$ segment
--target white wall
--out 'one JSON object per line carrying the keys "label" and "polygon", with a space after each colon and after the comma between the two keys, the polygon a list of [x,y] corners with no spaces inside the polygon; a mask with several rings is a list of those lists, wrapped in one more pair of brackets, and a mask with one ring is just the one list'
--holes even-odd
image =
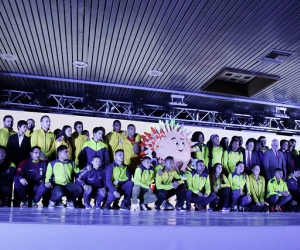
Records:
{"label": "white wall", "polygon": [[[69,125],[73,127],[75,121],[82,121],[84,125],[84,129],[89,130],[91,134],[94,127],[99,126],[103,126],[108,134],[112,129],[112,124],[115,119],[107,118],[91,117],[70,115],[64,114],[53,114],[47,113],[51,120],[51,130],[53,131],[57,128],[61,128],[65,125]],[[247,139],[252,137],[257,138],[262,135],[266,136],[267,140],[267,144],[270,146],[272,139],[287,139],[294,138],[300,146],[300,136],[287,136],[277,135],[273,133],[250,131],[240,131],[224,130],[220,128],[201,127],[191,126],[186,126],[188,131],[202,131],[205,136],[205,141],[207,141],[212,134],[218,134],[221,138],[227,136],[230,140],[233,135],[240,135],[244,137],[244,144]],[[34,119],[36,123],[36,129],[40,127],[40,118],[45,114],[41,113],[20,111],[6,110],[0,110],[0,117],[1,121],[5,115],[12,115],[14,118],[14,129],[16,132],[17,128],[16,124],[20,120],[26,120],[30,118]],[[157,123],[151,122],[145,122],[129,120],[121,120],[123,130],[126,129],[127,125],[131,123],[135,124],[138,133],[142,134],[150,131],[150,127]],[[300,148],[297,144],[296,149]]]}

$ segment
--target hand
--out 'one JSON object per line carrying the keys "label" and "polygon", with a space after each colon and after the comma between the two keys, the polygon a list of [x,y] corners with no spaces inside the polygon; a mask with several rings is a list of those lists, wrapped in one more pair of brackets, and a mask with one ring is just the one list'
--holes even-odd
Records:
{"label": "hand", "polygon": [[172,183],[173,188],[175,188],[176,189],[179,185],[180,184],[176,181]]}
{"label": "hand", "polygon": [[159,175],[157,176],[162,176],[162,169],[158,169],[157,174]]}
{"label": "hand", "polygon": [[20,182],[23,186],[28,185],[27,181],[25,181],[27,180],[23,178],[19,180]]}
{"label": "hand", "polygon": [[250,201],[252,200],[250,195],[247,195],[248,201],[252,202]]}
{"label": "hand", "polygon": [[288,196],[290,194],[286,191],[285,191],[281,193],[283,196]]}
{"label": "hand", "polygon": [[112,183],[116,186],[117,186],[119,182],[119,180],[116,180]]}
{"label": "hand", "polygon": [[148,191],[150,194],[153,194],[153,192],[152,188],[149,188]]}
{"label": "hand", "polygon": [[47,183],[45,183],[45,185],[47,188],[51,188],[52,186],[53,185],[49,182]]}
{"label": "hand", "polygon": [[291,201],[291,205],[294,205],[292,206],[297,205],[297,201],[293,200]]}
{"label": "hand", "polygon": [[116,198],[120,198],[120,193],[116,191],[113,192],[115,193],[113,193],[115,197]]}
{"label": "hand", "polygon": [[214,188],[214,192],[217,193],[221,185],[219,184]]}
{"label": "hand", "polygon": [[89,192],[91,188],[91,186],[84,184],[86,185],[83,185],[84,190],[87,192]]}
{"label": "hand", "polygon": [[206,199],[209,195],[205,193],[204,196]]}
{"label": "hand", "polygon": [[44,153],[41,152],[40,154],[40,158],[44,159],[45,161],[47,158]]}
{"label": "hand", "polygon": [[39,181],[40,184],[44,184],[44,181],[42,180]]}
{"label": "hand", "polygon": [[260,202],[256,202],[256,206],[260,206],[261,208],[262,204]]}
{"label": "hand", "polygon": [[260,206],[264,206],[265,204],[265,202],[263,201],[259,203],[262,205]]}
{"label": "hand", "polygon": [[94,168],[90,165],[87,165],[86,168],[89,172],[90,171]]}
{"label": "hand", "polygon": [[198,196],[201,197],[204,195],[200,192],[198,192]]}

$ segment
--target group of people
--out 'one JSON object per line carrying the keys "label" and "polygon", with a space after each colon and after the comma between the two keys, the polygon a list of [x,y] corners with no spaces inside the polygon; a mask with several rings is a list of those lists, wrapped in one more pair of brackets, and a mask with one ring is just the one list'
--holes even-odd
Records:
{"label": "group of people", "polygon": [[[243,149],[243,138],[239,136],[232,137],[230,143],[227,137],[221,139],[215,133],[204,145],[204,134],[198,130],[192,137],[193,145],[190,164],[184,168],[179,168],[173,157],[169,156],[164,159],[156,159],[154,151],[152,157],[146,156],[140,159],[140,152],[145,149],[140,146],[141,138],[133,124],[128,125],[126,131],[121,130],[121,123],[118,119],[113,122],[113,130],[106,135],[104,127],[94,127],[91,140],[88,131],[83,131],[83,122],[75,121],[73,134],[71,126],[67,125],[53,134],[50,130],[51,121],[49,116],[45,115],[40,118],[41,128],[35,131],[35,121],[31,119],[17,121],[17,132],[13,131],[13,117],[7,114],[3,119],[4,128],[0,129],[0,206],[10,206],[13,199],[13,206],[30,207],[37,207],[41,199],[44,207],[52,208],[61,207],[73,208],[78,207],[92,209],[91,199],[95,199],[93,205],[95,209],[151,210],[148,204],[154,203],[155,210],[160,210],[170,197],[176,195],[175,209],[180,211],[191,210],[194,203],[194,210],[225,211],[281,212],[282,210],[300,212],[300,180],[299,153],[295,148],[296,140],[273,140],[270,149],[266,146],[266,138],[262,136],[257,139],[248,139]],[[61,201],[66,196],[66,205]]]}

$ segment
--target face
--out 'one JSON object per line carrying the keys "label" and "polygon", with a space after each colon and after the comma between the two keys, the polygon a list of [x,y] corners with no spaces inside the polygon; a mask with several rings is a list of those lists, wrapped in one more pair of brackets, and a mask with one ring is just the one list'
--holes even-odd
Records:
{"label": "face", "polygon": [[0,161],[3,161],[5,159],[6,155],[6,154],[5,150],[1,149],[0,150]]}
{"label": "face", "polygon": [[12,129],[13,125],[13,119],[11,118],[6,118],[4,122],[3,121],[4,127],[4,128],[11,129]]}
{"label": "face", "polygon": [[239,145],[239,141],[234,141],[232,144],[232,150],[235,151],[238,149]]}
{"label": "face", "polygon": [[254,147],[254,143],[253,142],[249,142],[246,147],[247,150],[249,151],[253,151]]}
{"label": "face", "polygon": [[72,135],[72,129],[70,127],[66,129],[65,132],[65,133],[67,137],[71,137]]}
{"label": "face", "polygon": [[98,141],[102,140],[103,138],[103,132],[104,131],[100,130],[96,133],[94,133],[94,139]]}
{"label": "face", "polygon": [[81,134],[83,130],[83,125],[82,124],[78,124],[75,129],[77,130],[75,131],[79,134]]}
{"label": "face", "polygon": [[120,151],[116,153],[115,154],[115,160],[121,162],[125,161],[124,160],[124,152]]}
{"label": "face", "polygon": [[244,170],[244,164],[242,163],[240,163],[236,168],[238,172],[243,172]]}
{"label": "face", "polygon": [[42,121],[41,122],[41,127],[44,129],[49,129],[51,124],[51,122],[49,118],[48,117],[44,117]]}
{"label": "face", "polygon": [[288,146],[289,146],[288,142],[284,142],[282,145],[282,150],[288,150]]}
{"label": "face", "polygon": [[19,131],[23,133],[24,134],[27,130],[27,125],[23,124],[25,125],[21,125],[23,126],[19,127]]}
{"label": "face", "polygon": [[69,153],[67,149],[65,149],[59,153],[59,158],[62,160],[67,160],[69,157]]}
{"label": "face", "polygon": [[204,162],[200,162],[196,164],[196,168],[197,172],[201,172],[201,173],[205,170],[205,166]]}
{"label": "face", "polygon": [[255,166],[252,170],[253,174],[255,175],[259,175],[260,171],[260,167],[259,166]]}
{"label": "face", "polygon": [[201,134],[199,134],[198,141],[199,143],[203,143],[204,141],[203,135]]}
{"label": "face", "polygon": [[221,173],[222,173],[222,168],[221,164],[218,164],[216,167],[216,173],[217,175]]}
{"label": "face", "polygon": [[142,161],[142,165],[146,168],[149,169],[151,166],[151,160],[147,159],[146,159]]}
{"label": "face", "polygon": [[94,167],[97,171],[101,165],[101,159],[97,157],[95,157],[92,161],[93,169]]}
{"label": "face", "polygon": [[130,136],[134,136],[136,132],[135,126],[131,126],[127,128],[128,135]]}
{"label": "face", "polygon": [[168,160],[166,161],[165,162],[165,166],[167,172],[168,170],[168,172],[174,169],[175,165],[174,164],[174,160]]}
{"label": "face", "polygon": [[291,148],[294,148],[296,145],[296,143],[291,141],[290,140],[289,144]]}
{"label": "face", "polygon": [[238,137],[239,141],[239,145],[242,146],[243,144],[243,137],[241,136]]}
{"label": "face", "polygon": [[294,174],[295,178],[299,178],[300,176],[300,171],[294,171]]}
{"label": "face", "polygon": [[227,138],[225,138],[224,143],[225,141],[225,146],[228,147],[229,145],[229,139]]}
{"label": "face", "polygon": [[267,143],[266,138],[263,138],[260,140],[263,147],[265,147]]}
{"label": "face", "polygon": [[275,174],[276,179],[279,179],[277,180],[282,179],[283,175],[283,172],[281,171],[276,171]]}
{"label": "face", "polygon": [[113,125],[113,131],[118,132],[120,132],[121,128],[121,123],[119,122],[114,122]]}
{"label": "face", "polygon": [[35,161],[39,160],[41,151],[39,149],[35,148],[32,153],[31,151],[30,154],[31,157],[33,161],[34,159]]}
{"label": "face", "polygon": [[219,145],[219,136],[215,136],[212,141],[214,146],[215,144],[216,146]]}
{"label": "face", "polygon": [[28,121],[27,119],[27,125],[29,126],[27,126],[29,130],[34,128],[35,126],[35,122],[33,120],[29,119]]}
{"label": "face", "polygon": [[272,140],[272,145],[271,145],[273,150],[278,150],[279,148],[279,141],[277,140],[273,141]]}

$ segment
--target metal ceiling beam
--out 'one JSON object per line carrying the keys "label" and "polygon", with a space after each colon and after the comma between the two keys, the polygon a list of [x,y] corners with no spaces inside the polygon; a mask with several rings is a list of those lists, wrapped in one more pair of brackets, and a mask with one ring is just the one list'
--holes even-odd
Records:
{"label": "metal ceiling beam", "polygon": [[53,81],[68,82],[94,85],[121,88],[132,89],[146,91],[151,91],[164,93],[175,94],[200,97],[211,98],[219,100],[224,100],[234,102],[244,102],[256,104],[285,107],[288,108],[300,109],[300,106],[296,105],[290,105],[281,103],[277,103],[262,101],[247,99],[232,97],[222,96],[210,94],[191,92],[173,90],[157,88],[152,88],[139,86],[111,83],[92,81],[75,79],[55,77],[37,75],[6,72],[0,72],[0,75],[7,76],[24,78],[44,80]]}
{"label": "metal ceiling beam", "polygon": [[3,90],[1,93],[0,106],[11,108],[17,107],[23,109],[36,110],[36,109],[54,112],[63,112],[73,114],[113,117],[121,117],[129,119],[159,121],[157,120],[175,119],[176,121],[195,126],[205,126],[239,129],[272,132],[284,132],[300,134],[300,120],[295,120],[292,125],[293,129],[284,124],[283,120],[277,117],[254,117],[248,114],[224,113],[213,111],[196,109],[174,106],[165,107],[152,104],[140,104],[135,106],[130,102],[122,102],[110,100],[87,98],[52,94],[27,92],[11,90]]}

